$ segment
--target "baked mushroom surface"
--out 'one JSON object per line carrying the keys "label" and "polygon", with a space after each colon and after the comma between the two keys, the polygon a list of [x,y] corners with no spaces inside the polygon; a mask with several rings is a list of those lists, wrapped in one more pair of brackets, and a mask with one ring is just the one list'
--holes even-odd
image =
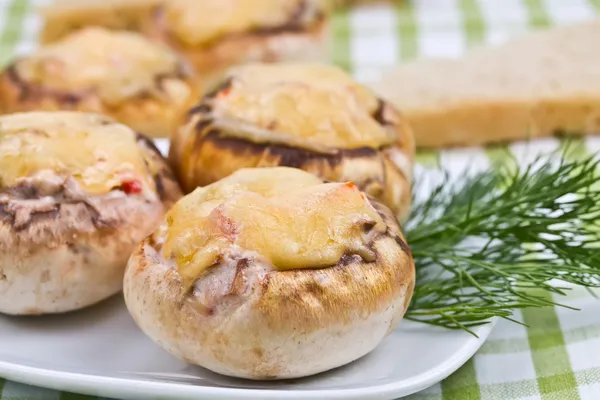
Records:
{"label": "baked mushroom surface", "polygon": [[276,62],[294,60],[325,60],[328,52],[328,21],[330,6],[326,0],[102,0],[73,1],[69,0],[58,0],[43,10],[44,25],[41,36],[44,43],[56,41],[73,32],[88,27],[104,27],[110,29],[124,29],[141,33],[155,41],[164,43],[186,58],[194,67],[204,83],[219,79],[230,66],[252,62]]}
{"label": "baked mushroom surface", "polygon": [[139,31],[143,22],[151,15],[152,10],[161,0],[54,0],[39,8],[39,13],[42,19],[43,23],[39,39],[42,44],[48,44],[59,40],[79,30],[89,27],[101,27],[113,30],[120,30]]}
{"label": "baked mushroom surface", "polygon": [[225,375],[254,379],[278,379],[308,376],[346,364],[370,352],[402,319],[413,293],[415,274],[413,260],[395,218],[387,208],[377,201],[369,198],[352,183],[324,183],[316,176],[298,169],[279,167],[275,168],[243,169],[216,183],[196,190],[178,202],[167,215],[165,221],[155,233],[142,242],[129,261],[124,282],[125,299],[129,311],[142,331],[176,357]]}
{"label": "baked mushroom surface", "polygon": [[153,43],[139,34],[121,31],[111,31],[101,28],[87,28],[72,34],[53,44],[43,47],[36,52],[15,61],[0,74],[0,112],[6,113],[41,110],[75,110],[105,114],[149,136],[164,137],[170,133],[174,121],[184,113],[199,86],[189,66],[163,45]]}
{"label": "baked mushroom surface", "polygon": [[252,64],[232,69],[222,83],[189,112],[186,122],[173,134],[169,159],[185,191],[214,182],[241,168],[252,167],[289,166],[309,171],[328,181],[353,181],[365,192],[379,199],[401,218],[407,217],[410,206],[414,142],[411,129],[400,114],[387,102],[376,97],[370,90],[355,82],[341,70],[332,66],[307,63],[284,63],[278,64]]}
{"label": "baked mushroom surface", "polygon": [[371,4],[390,3],[386,0],[322,0],[324,4],[328,8],[330,12],[334,12],[345,8],[362,4]]}
{"label": "baked mushroom surface", "polygon": [[136,245],[156,227],[166,211],[182,195],[166,163],[150,141],[126,127],[103,116],[72,112],[31,112],[0,117],[0,312],[11,314],[33,314],[56,313],[78,309],[97,302],[121,291],[123,274],[127,260]]}
{"label": "baked mushroom surface", "polygon": [[142,30],[147,36],[166,43],[187,58],[206,82],[212,82],[220,77],[230,66],[251,62],[273,62],[293,60],[320,60],[326,57],[326,38],[327,34],[326,11],[320,0],[169,0],[158,4]]}

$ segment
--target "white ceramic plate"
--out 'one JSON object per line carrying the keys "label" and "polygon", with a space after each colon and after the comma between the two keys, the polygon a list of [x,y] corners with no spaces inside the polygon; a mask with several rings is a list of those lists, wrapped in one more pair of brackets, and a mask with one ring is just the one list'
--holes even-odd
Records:
{"label": "white ceramic plate", "polygon": [[[286,381],[256,382],[223,377],[206,370],[188,365],[174,358],[151,341],[137,328],[127,311],[121,296],[116,297],[91,308],[59,316],[31,317],[0,317],[0,377],[24,383],[55,389],[99,396],[126,399],[253,399],[393,399],[420,391],[444,379],[466,362],[482,345],[491,331],[494,323],[475,329],[478,338],[461,331],[450,331],[405,321],[372,353],[347,366],[309,378]],[[158,140],[157,145],[165,155],[169,145],[167,140]]]}
{"label": "white ceramic plate", "polygon": [[178,361],[143,335],[128,314],[120,295],[94,307],[65,315],[38,317],[0,317],[0,376],[15,381],[55,389],[93,395],[126,399],[248,399],[393,399],[414,393],[442,380],[456,370],[476,352],[488,336],[493,324],[476,329],[479,339],[463,332],[443,330],[405,321],[374,352],[347,366],[314,377],[289,381],[257,382],[228,378]]}

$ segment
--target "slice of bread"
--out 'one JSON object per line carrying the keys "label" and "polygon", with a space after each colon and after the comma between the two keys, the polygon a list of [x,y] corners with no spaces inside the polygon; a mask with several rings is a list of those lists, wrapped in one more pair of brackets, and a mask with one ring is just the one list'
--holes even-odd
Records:
{"label": "slice of bread", "polygon": [[408,118],[415,132],[417,144],[420,148],[466,145],[474,145],[548,136],[558,133],[578,135],[600,133],[600,19],[575,25],[531,33],[500,46],[479,48],[456,60],[419,60],[395,67],[372,87],[383,97],[395,104]]}

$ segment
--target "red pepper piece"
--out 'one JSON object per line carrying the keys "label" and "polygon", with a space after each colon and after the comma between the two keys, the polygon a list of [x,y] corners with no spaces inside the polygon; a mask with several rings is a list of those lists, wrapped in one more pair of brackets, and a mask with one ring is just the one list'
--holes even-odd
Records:
{"label": "red pepper piece", "polygon": [[129,180],[131,181],[126,181],[122,183],[121,188],[126,194],[138,194],[142,192],[142,186],[139,180]]}
{"label": "red pepper piece", "polygon": [[227,97],[230,93],[231,91],[231,87],[228,87],[222,90],[222,91],[218,93],[217,97],[219,98],[223,98]]}

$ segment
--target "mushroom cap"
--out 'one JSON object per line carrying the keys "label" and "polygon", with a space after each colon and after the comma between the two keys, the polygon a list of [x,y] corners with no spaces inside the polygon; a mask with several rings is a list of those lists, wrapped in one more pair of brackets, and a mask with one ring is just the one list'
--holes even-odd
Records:
{"label": "mushroom cap", "polygon": [[307,63],[284,63],[275,65],[253,64],[232,69],[222,84],[202,99],[201,103],[190,110],[187,119],[173,135],[169,159],[184,190],[190,193],[195,187],[210,184],[242,168],[285,166],[298,168],[311,172],[328,181],[353,181],[364,191],[386,204],[402,220],[410,211],[412,172],[415,149],[412,131],[400,113],[389,103],[376,97],[371,91],[355,82],[341,70],[331,66]]}
{"label": "mushroom cap", "polygon": [[[210,0],[206,1],[186,0],[176,0],[165,2],[159,2],[150,18],[145,17],[140,30],[155,41],[166,43],[187,59],[208,87],[220,80],[227,70],[233,66],[256,62],[308,61],[326,61],[329,44],[329,28],[327,10],[321,0]],[[204,20],[202,24],[196,23],[200,19]]]}
{"label": "mushroom cap", "polygon": [[[165,162],[152,142],[124,126],[102,116],[73,112],[31,112],[0,117],[0,249],[0,312],[11,314],[37,314],[65,312],[85,307],[121,291],[123,273],[128,257],[139,242],[157,227],[166,210],[182,196],[179,187]],[[112,146],[118,146],[119,151],[111,152]]]}
{"label": "mushroom cap", "polygon": [[[281,31],[288,27],[297,29],[310,26],[322,19],[324,10],[321,0],[251,0],[205,0],[201,2],[194,0],[171,0],[161,5],[164,21],[164,27],[170,35],[186,46],[193,47],[209,46],[215,42],[227,36],[260,31]],[[211,15],[201,24],[197,24],[198,16]]]}
{"label": "mushroom cap", "polygon": [[[158,344],[175,356],[185,361],[225,375],[253,379],[282,379],[308,376],[347,364],[369,353],[398,325],[407,309],[414,289],[415,277],[414,263],[397,221],[389,209],[373,198],[367,201],[381,219],[383,228],[368,241],[374,256],[370,261],[356,254],[345,254],[332,265],[284,270],[278,269],[262,254],[247,248],[222,254],[218,261],[196,279],[191,289],[187,290],[177,259],[164,253],[173,222],[165,222],[155,233],[144,240],[130,258],[124,280],[125,300],[130,313],[142,331]],[[230,196],[237,188],[233,186],[223,196]],[[258,228],[255,234],[260,235],[265,232]]]}
{"label": "mushroom cap", "polygon": [[90,27],[72,33],[59,41],[41,48],[32,54],[15,61],[0,74],[0,90],[1,110],[5,113],[39,110],[77,110],[108,115],[140,132],[153,137],[168,136],[174,122],[184,113],[199,89],[199,85],[187,64],[166,47],[151,41],[136,32],[112,31],[102,28]]}

